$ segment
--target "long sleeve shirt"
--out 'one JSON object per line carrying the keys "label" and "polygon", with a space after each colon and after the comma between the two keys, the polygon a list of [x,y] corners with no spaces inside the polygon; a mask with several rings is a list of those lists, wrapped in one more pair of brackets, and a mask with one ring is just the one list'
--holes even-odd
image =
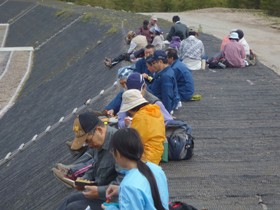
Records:
{"label": "long sleeve shirt", "polygon": [[191,34],[188,38],[183,40],[180,45],[179,52],[179,56],[180,60],[185,60],[183,59],[188,58],[197,60],[201,60],[202,56],[206,55],[205,54],[205,51],[204,46],[201,40],[200,40]]}
{"label": "long sleeve shirt", "polygon": [[109,126],[107,126],[106,134],[104,143],[101,149],[97,150],[96,148],[95,150],[93,160],[94,158],[94,162],[91,168],[87,171],[83,177],[85,179],[89,180],[93,180],[97,183],[98,187],[98,190],[99,198],[102,199],[106,200],[106,189],[108,184],[119,184],[123,178],[123,174],[120,173],[121,168],[116,164],[113,156],[109,150],[109,145],[112,135],[117,131],[116,129]]}
{"label": "long sleeve shirt", "polygon": [[159,72],[155,73],[154,80],[151,86],[151,90],[152,94],[159,98],[162,102],[166,109],[169,113],[176,108],[180,98],[179,97],[178,91],[177,84],[174,71],[173,70],[170,66],[167,66],[167,67]]}
{"label": "long sleeve shirt", "polygon": [[222,54],[223,56],[230,65],[232,67],[238,68],[243,67],[245,67],[245,63],[244,60],[246,56],[245,54],[245,50],[242,44],[234,40],[232,40],[224,46],[224,51],[223,49]]}
{"label": "long sleeve shirt", "polygon": [[138,35],[134,37],[131,41],[130,46],[128,50],[128,52],[129,54],[134,52],[143,48],[145,48],[148,43],[146,38],[147,37],[142,35]]}
{"label": "long sleeve shirt", "polygon": [[191,99],[194,93],[194,82],[191,71],[187,68],[185,64],[184,64],[178,59],[172,63],[171,66],[175,73],[176,80],[178,89],[178,91],[180,98],[181,101],[187,101]]}
{"label": "long sleeve shirt", "polygon": [[[119,210],[117,209],[124,210],[156,210],[153,199],[150,185],[146,177],[136,168],[127,171],[123,180],[120,185],[119,192],[119,207],[112,206],[108,206],[105,210]],[[161,202],[163,207],[168,210],[169,193],[168,192],[168,185],[166,176],[161,168],[161,167],[149,162],[147,162],[148,167],[150,168],[155,178],[160,195]]]}

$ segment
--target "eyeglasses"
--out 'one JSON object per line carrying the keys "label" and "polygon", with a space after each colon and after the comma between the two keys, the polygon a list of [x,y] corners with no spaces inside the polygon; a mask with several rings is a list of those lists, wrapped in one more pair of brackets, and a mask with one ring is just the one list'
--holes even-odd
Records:
{"label": "eyeglasses", "polygon": [[93,136],[95,134],[96,128],[87,134],[87,139],[86,137],[85,143],[87,143],[87,145],[89,141],[89,137]]}

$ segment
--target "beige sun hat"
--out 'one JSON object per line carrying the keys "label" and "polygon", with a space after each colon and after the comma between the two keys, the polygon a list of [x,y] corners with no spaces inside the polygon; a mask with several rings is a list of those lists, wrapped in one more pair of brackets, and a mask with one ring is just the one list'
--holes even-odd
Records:
{"label": "beige sun hat", "polygon": [[147,103],[147,101],[142,95],[140,91],[136,89],[132,89],[125,91],[122,96],[122,105],[120,111],[121,112],[125,112],[130,110],[144,103]]}

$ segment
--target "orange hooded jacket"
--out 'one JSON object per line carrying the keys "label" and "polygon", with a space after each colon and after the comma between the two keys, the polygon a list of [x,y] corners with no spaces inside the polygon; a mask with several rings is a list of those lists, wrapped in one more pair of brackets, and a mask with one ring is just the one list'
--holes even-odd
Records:
{"label": "orange hooded jacket", "polygon": [[136,129],[139,133],[141,137],[144,148],[144,152],[142,158],[143,161],[147,161],[152,162],[159,165],[164,149],[163,144],[165,140],[165,129],[164,118],[162,114],[158,105],[154,104],[148,104],[137,111],[134,116],[130,127]]}

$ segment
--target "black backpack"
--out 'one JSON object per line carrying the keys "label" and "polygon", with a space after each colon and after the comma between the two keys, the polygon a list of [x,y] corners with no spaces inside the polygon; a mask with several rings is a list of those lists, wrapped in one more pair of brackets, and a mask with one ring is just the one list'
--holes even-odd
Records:
{"label": "black backpack", "polygon": [[194,138],[191,134],[192,129],[184,121],[180,120],[171,120],[167,122],[166,127],[166,136],[168,143],[168,159],[171,160],[186,160],[190,159],[193,155],[194,143]]}
{"label": "black backpack", "polygon": [[170,202],[169,205],[169,210],[196,210],[198,209],[190,205],[179,201],[174,201],[176,202]]}

